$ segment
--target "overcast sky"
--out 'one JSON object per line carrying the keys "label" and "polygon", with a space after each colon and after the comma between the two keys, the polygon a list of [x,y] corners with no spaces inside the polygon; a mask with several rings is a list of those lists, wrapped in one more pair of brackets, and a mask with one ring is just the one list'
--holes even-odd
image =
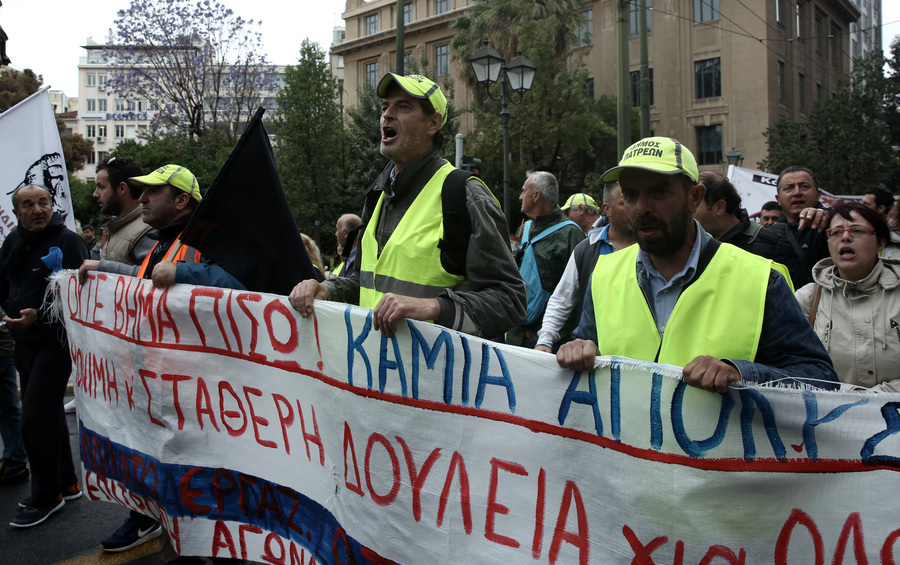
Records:
{"label": "overcast sky", "polygon": [[[3,0],[0,9],[0,25],[9,37],[6,50],[13,67],[20,70],[30,68],[44,77],[44,83],[73,97],[78,95],[78,62],[84,51],[81,47],[90,35],[98,43],[105,42],[118,10],[127,8],[130,2],[126,0],[87,2],[68,0]],[[219,0],[246,20],[262,21],[263,42],[270,64],[295,64],[298,58],[300,45],[306,37],[318,43],[327,51],[330,45],[334,26],[344,24],[340,17],[346,6],[346,0],[255,0],[242,2],[238,0]]]}
{"label": "overcast sky", "polygon": [[[63,91],[69,96],[77,96],[77,64],[88,35],[100,44],[105,40],[118,10],[129,6],[128,0],[118,0],[89,3],[67,0],[4,0],[0,12],[0,24],[9,37],[8,52],[13,67],[20,70],[31,68],[37,73],[43,75],[44,83]],[[262,21],[263,39],[269,62],[276,64],[294,64],[297,60],[302,39],[309,38],[319,43],[326,51],[330,45],[334,26],[343,25],[341,14],[345,8],[346,0],[255,0],[244,2],[236,0],[221,0],[244,19]],[[900,34],[900,0],[883,0],[883,33],[885,48],[893,37]]]}

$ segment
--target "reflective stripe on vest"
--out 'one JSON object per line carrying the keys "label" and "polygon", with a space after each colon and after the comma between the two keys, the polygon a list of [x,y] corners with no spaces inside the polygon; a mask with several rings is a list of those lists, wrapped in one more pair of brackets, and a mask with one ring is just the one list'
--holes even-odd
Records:
{"label": "reflective stripe on vest", "polygon": [[[180,234],[171,245],[160,262],[168,261],[173,262],[183,261],[189,263],[196,263],[200,261],[201,257],[201,253],[195,248],[186,245],[181,242]],[[146,272],[159,242],[158,241],[144,259],[138,273],[138,278],[145,278]]]}
{"label": "reflective stripe on vest", "polygon": [[637,281],[636,264],[639,247],[635,245],[613,254],[600,256],[593,272],[591,291],[596,320],[598,347],[601,355],[617,355],[645,361],[656,361],[683,367],[699,355],[754,361],[762,328],[768,282],[773,262],[723,243],[699,277],[682,292],[668,320],[662,340],[646,299]]}
{"label": "reflective stripe on vest", "polygon": [[379,198],[361,240],[360,293],[359,305],[373,310],[384,294],[391,293],[418,298],[435,298],[447,288],[462,290],[468,287],[468,281],[464,277],[447,273],[442,266],[438,244],[443,235],[442,201],[441,197],[444,180],[454,167],[447,162],[438,170],[424,187],[405,213],[379,256],[378,243],[375,236],[384,200],[383,193]]}

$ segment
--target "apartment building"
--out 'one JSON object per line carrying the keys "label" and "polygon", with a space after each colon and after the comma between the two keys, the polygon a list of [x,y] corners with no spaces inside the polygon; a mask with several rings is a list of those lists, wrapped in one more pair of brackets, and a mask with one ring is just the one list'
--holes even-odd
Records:
{"label": "apartment building", "polygon": [[[875,33],[881,20],[879,0],[648,0],[648,55],[651,79],[650,116],[652,134],[676,137],[693,149],[702,167],[725,171],[725,155],[733,146],[742,154],[745,166],[753,167],[767,155],[763,131],[783,116],[798,121],[805,120],[815,100],[833,95],[840,77],[851,70],[851,54],[855,49],[861,54],[881,47]],[[333,53],[342,57],[344,68],[345,104],[352,106],[357,101],[356,90],[360,85],[372,85],[395,65],[396,0],[347,0],[345,18],[346,41],[333,47]],[[438,83],[443,76],[455,78],[456,108],[467,109],[472,96],[460,78],[460,62],[451,61],[449,44],[454,34],[451,23],[470,6],[469,0],[410,0],[404,4],[404,30],[406,57],[425,58],[436,67]],[[577,32],[583,44],[578,48],[591,74],[586,90],[594,96],[616,95],[616,0],[595,0],[585,3],[586,28]],[[637,0],[631,0],[629,7],[629,67],[633,104],[639,104],[639,49]],[[468,114],[460,121],[463,134],[474,127],[473,118]]]}
{"label": "apartment building", "polygon": [[88,156],[84,169],[73,173],[77,178],[89,182],[94,179],[96,164],[105,160],[109,152],[125,139],[136,139],[139,133],[148,129],[156,109],[155,105],[149,100],[138,100],[120,96],[106,85],[111,74],[110,65],[104,50],[107,45],[95,42],[92,38],[88,38],[86,44],[82,46],[85,54],[79,59],[78,72],[78,85],[77,116],[75,132],[94,141],[94,152]]}

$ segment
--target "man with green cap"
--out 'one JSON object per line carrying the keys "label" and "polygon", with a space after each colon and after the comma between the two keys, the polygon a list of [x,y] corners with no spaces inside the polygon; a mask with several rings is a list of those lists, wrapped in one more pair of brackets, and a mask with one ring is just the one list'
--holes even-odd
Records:
{"label": "man with green cap", "polygon": [[774,262],[712,239],[692,217],[705,193],[693,154],[677,140],[660,136],[640,140],[625,151],[619,165],[603,174],[602,182],[620,182],[627,216],[639,245],[597,259],[580,326],[575,331],[576,340],[563,345],[556,356],[561,367],[582,371],[593,370],[596,355],[615,355],[683,367],[682,376],[687,384],[722,393],[737,381],[799,383],[836,389],[838,380],[828,354],[821,345],[782,275],[772,267]]}
{"label": "man with green cap", "polygon": [[304,318],[312,313],[315,298],[359,304],[374,310],[373,327],[390,337],[403,319],[431,321],[456,330],[489,338],[497,337],[522,320],[525,313],[525,287],[510,251],[507,225],[495,198],[478,178],[461,174],[439,154],[444,139],[440,131],[447,121],[447,100],[438,85],[422,75],[399,76],[390,72],[381,79],[376,92],[383,99],[381,120],[381,154],[391,160],[366,194],[354,276],[318,282],[311,280],[300,282],[288,296],[292,305]]}
{"label": "man with green cap", "polygon": [[593,228],[595,223],[600,218],[600,210],[595,200],[589,194],[583,193],[577,193],[570,196],[561,208],[561,210],[566,216],[570,220],[578,224],[586,234]]}
{"label": "man with green cap", "polygon": [[245,289],[239,281],[220,266],[202,258],[199,250],[182,244],[180,236],[192,214],[202,200],[199,186],[195,177],[189,169],[178,165],[170,164],[159,168],[148,174],[129,178],[128,183],[133,186],[142,187],[143,191],[138,201],[142,209],[143,221],[155,230],[147,235],[158,240],[140,265],[130,265],[113,261],[86,260],[79,270],[79,279],[83,284],[87,272],[96,270],[149,279],[158,287],[169,286],[176,283],[227,288]]}

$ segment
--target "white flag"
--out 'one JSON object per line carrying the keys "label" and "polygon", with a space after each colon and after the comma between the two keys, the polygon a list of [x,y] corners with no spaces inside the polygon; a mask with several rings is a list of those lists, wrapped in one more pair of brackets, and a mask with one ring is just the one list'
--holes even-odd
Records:
{"label": "white flag", "polygon": [[65,217],[66,226],[74,232],[75,228],[71,196],[60,138],[48,93],[48,87],[45,87],[0,115],[0,239],[5,239],[18,223],[13,212],[11,195],[16,188],[30,184],[42,185],[49,189],[53,200],[53,209]]}

